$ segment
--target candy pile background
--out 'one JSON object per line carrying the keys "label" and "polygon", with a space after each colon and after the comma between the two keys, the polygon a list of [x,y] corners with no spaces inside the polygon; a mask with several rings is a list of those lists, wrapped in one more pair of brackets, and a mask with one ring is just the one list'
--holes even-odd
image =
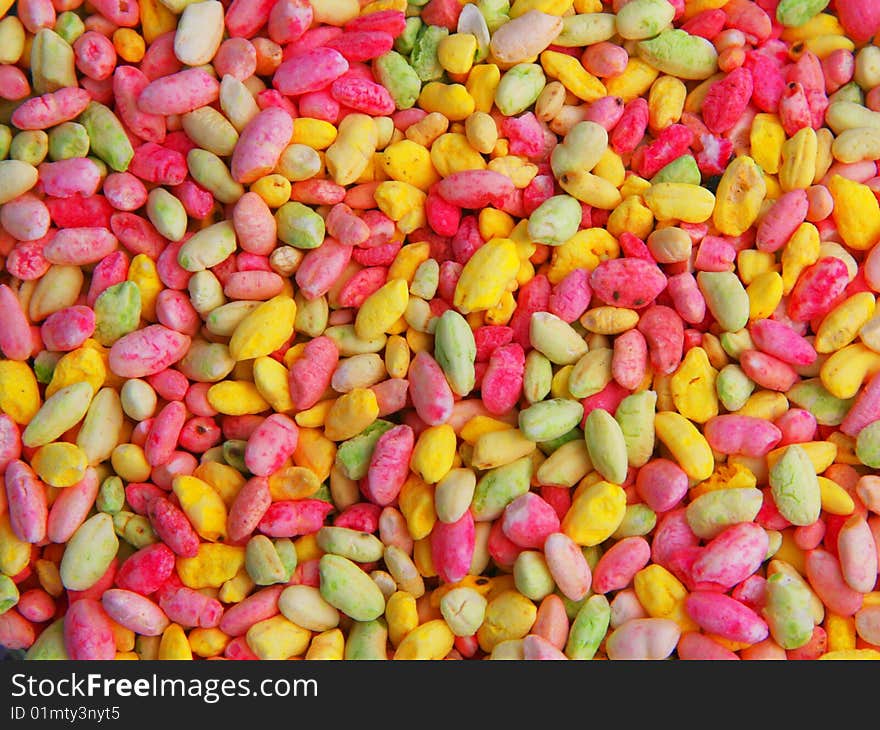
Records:
{"label": "candy pile background", "polygon": [[810,0],[417,0],[0,0],[0,648],[27,659],[609,659],[880,659],[880,312],[880,173],[880,0]]}

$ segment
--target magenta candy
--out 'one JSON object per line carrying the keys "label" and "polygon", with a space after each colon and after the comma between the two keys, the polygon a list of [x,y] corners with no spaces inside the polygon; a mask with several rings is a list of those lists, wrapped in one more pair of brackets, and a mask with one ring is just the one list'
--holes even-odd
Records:
{"label": "magenta candy", "polygon": [[43,249],[43,253],[47,260],[56,265],[69,265],[80,266],[96,263],[114,251],[118,245],[118,240],[109,230],[102,228],[65,228],[57,230]]}
{"label": "magenta candy", "polygon": [[181,557],[194,557],[198,554],[199,538],[183,511],[169,500],[164,498],[156,498],[149,502],[147,509],[149,520],[157,537],[177,555]]}
{"label": "magenta candy", "polygon": [[166,139],[166,125],[165,118],[161,115],[143,111],[138,105],[138,100],[142,92],[150,85],[150,80],[143,71],[133,66],[119,66],[113,73],[113,92],[116,111],[123,123],[139,137],[148,142],[160,144]]}
{"label": "magenta candy", "polygon": [[589,272],[581,268],[577,268],[572,271],[553,287],[548,303],[548,311],[568,323],[572,323],[582,315],[588,308],[592,293],[589,283]]}
{"label": "magenta candy", "polygon": [[651,548],[649,544],[643,537],[637,536],[622,538],[605,552],[599,560],[592,574],[592,590],[597,593],[606,593],[628,587],[631,583],[636,573],[647,565],[651,556]]}
{"label": "magenta candy", "polygon": [[241,183],[250,183],[273,171],[282,152],[289,143],[293,133],[293,120],[287,112],[276,107],[271,107],[265,109],[251,119],[242,131],[233,153],[230,167],[233,179]]}
{"label": "magenta candy", "polygon": [[288,417],[278,412],[269,416],[257,427],[248,440],[244,454],[244,462],[250,472],[256,476],[269,476],[280,468],[286,459],[292,455],[298,442],[299,430],[296,424]]}
{"label": "magenta candy", "polygon": [[676,311],[685,322],[696,325],[704,320],[706,313],[706,302],[694,276],[689,271],[669,277],[667,284],[667,288]]}
{"label": "magenta candy", "polygon": [[754,611],[738,601],[722,593],[699,591],[694,591],[685,600],[685,609],[688,615],[706,632],[720,636],[729,640],[754,644],[764,640],[769,634],[769,629],[765,621]]}
{"label": "magenta candy", "polygon": [[295,276],[296,283],[303,295],[309,300],[314,299],[327,293],[346,267],[352,255],[352,247],[344,245],[329,236],[319,247],[308,251],[297,270]]}
{"label": "magenta candy", "polygon": [[753,341],[758,349],[783,361],[796,366],[805,366],[810,365],[817,359],[817,354],[812,344],[785,323],[770,319],[761,319],[751,323],[749,330]]}
{"label": "magenta candy", "polygon": [[144,445],[144,454],[148,463],[153,466],[166,462],[170,457],[176,446],[180,432],[186,419],[186,409],[181,401],[171,401],[160,410],[155,417]]}
{"label": "magenta candy", "polygon": [[149,599],[137,593],[116,588],[108,590],[102,595],[101,602],[104,609],[109,617],[122,626],[138,634],[146,636],[160,636],[170,622],[168,618],[159,606]]}
{"label": "magenta candy", "polygon": [[13,125],[22,130],[35,130],[46,129],[74,119],[82,113],[90,103],[91,99],[85,90],[72,87],[68,87],[26,100],[18,106],[12,114],[11,120]]}
{"label": "magenta candy", "polygon": [[801,189],[796,189],[782,194],[762,218],[758,226],[756,236],[756,247],[762,251],[775,252],[785,245],[799,225],[804,221],[807,214],[808,206],[807,192]]}
{"label": "magenta candy", "polygon": [[644,379],[648,362],[648,346],[644,336],[638,329],[632,329],[616,337],[613,344],[612,367],[612,375],[615,381],[623,388],[631,390],[636,388]]}
{"label": "magenta candy", "polygon": [[513,500],[505,507],[502,519],[502,529],[506,537],[522,548],[541,548],[549,536],[559,531],[560,521],[554,509],[544,500],[534,492],[528,492]]}
{"label": "magenta candy", "polygon": [[739,656],[729,649],[723,646],[708,636],[695,631],[689,631],[681,635],[677,647],[677,655],[680,660],[696,660],[700,661],[713,660],[740,660]]}
{"label": "magenta candy", "polygon": [[415,436],[412,428],[406,424],[393,427],[381,435],[377,441],[372,454],[366,476],[363,481],[363,490],[366,497],[377,505],[386,506],[392,503],[397,497],[409,474],[409,464],[414,446]]}
{"label": "magenta candy", "polygon": [[439,182],[437,189],[439,195],[449,202],[462,208],[479,209],[492,205],[514,192],[515,188],[510,178],[495,171],[487,170],[469,170],[453,173]]}
{"label": "magenta candy", "polygon": [[863,601],[863,594],[848,585],[842,573],[839,561],[834,555],[823,549],[817,548],[806,553],[806,577],[810,585],[827,609],[838,615],[845,616],[852,616],[861,608]]}
{"label": "magenta candy", "polygon": [[410,366],[408,378],[411,385],[409,392],[416,412],[427,425],[440,425],[448,420],[452,410],[454,400],[452,391],[441,368],[430,354],[425,351],[421,351],[416,354]]}
{"label": "magenta candy", "polygon": [[468,574],[474,553],[475,545],[475,528],[473,516],[468,509],[456,522],[451,523],[437,522],[432,530],[430,538],[432,562],[440,579],[446,583],[454,583],[462,579]]}
{"label": "magenta candy", "polygon": [[68,351],[75,350],[89,337],[93,334],[95,326],[95,315],[93,310],[87,306],[75,305],[53,313],[45,319],[40,329],[42,340],[47,350],[62,351]]}
{"label": "magenta candy", "polygon": [[613,306],[640,309],[649,306],[666,287],[666,278],[657,266],[636,258],[622,258],[603,261],[594,269],[590,277],[590,284],[594,295],[604,303]]}
{"label": "magenta candy", "polygon": [[219,81],[200,68],[189,68],[151,81],[141,92],[137,99],[138,108],[144,113],[167,116],[174,114],[183,114],[215,102],[219,97]]}
{"label": "magenta candy", "polygon": [[188,170],[185,157],[179,152],[152,142],[146,142],[136,148],[132,159],[127,170],[142,180],[163,185],[173,186],[182,183],[186,178]]}
{"label": "magenta candy", "polygon": [[311,534],[317,531],[323,524],[328,513],[333,510],[333,505],[323,500],[314,499],[276,501],[267,509],[257,526],[260,532],[271,537],[292,537]]}
{"label": "magenta candy", "polygon": [[521,395],[525,362],[525,354],[522,347],[517,343],[511,343],[497,348],[490,357],[487,368],[481,382],[481,393],[483,402],[490,413],[497,415],[505,413],[515,406]]}
{"label": "magenta candy", "polygon": [[729,588],[744,580],[757,571],[767,555],[769,539],[765,530],[757,524],[744,522],[727,528],[709,542],[701,552],[691,567],[691,578],[697,582],[713,582]]}
{"label": "magenta candy", "polygon": [[329,386],[339,358],[339,351],[334,341],[323,335],[308,341],[301,356],[290,367],[289,385],[291,398],[297,410],[305,410],[315,405]]}
{"label": "magenta candy", "polygon": [[169,619],[184,628],[194,627],[213,628],[218,626],[224,614],[223,606],[219,601],[178,583],[173,575],[158,592],[159,606]]}
{"label": "magenta candy", "polygon": [[99,601],[85,598],[70,604],[64,617],[64,643],[68,657],[72,660],[113,660],[116,654],[116,646],[110,620]]}
{"label": "magenta candy", "polygon": [[722,454],[740,454],[753,457],[763,457],[778,444],[782,437],[782,433],[778,427],[762,418],[726,414],[710,418],[704,426],[704,435],[712,448]]}
{"label": "magenta candy", "polygon": [[769,390],[784,392],[788,391],[798,381],[798,374],[792,366],[782,360],[757,350],[747,350],[740,356],[740,366],[745,374],[760,386]]}
{"label": "magenta candy", "polygon": [[99,491],[100,485],[98,475],[93,467],[88,467],[82,479],[74,485],[64,488],[55,499],[49,509],[46,526],[46,536],[52,543],[66,543],[89,515]]}
{"label": "magenta candy", "polygon": [[252,477],[241,488],[230,506],[227,521],[227,530],[229,540],[234,543],[239,542],[251,535],[272,503],[272,499],[267,478],[262,477]]}
{"label": "magenta candy", "polygon": [[11,462],[20,458],[22,447],[20,433],[18,427],[15,423],[6,413],[0,415],[0,476],[4,473],[6,469]]}
{"label": "magenta candy", "polygon": [[39,178],[39,184],[46,195],[61,198],[71,197],[78,194],[85,196],[91,196],[96,192],[101,182],[100,172],[96,164],[88,158],[71,158],[52,162],[43,162],[38,166]]}
{"label": "magenta candy", "polygon": [[155,543],[142,548],[133,553],[120,565],[116,575],[115,583],[120,588],[147,596],[159,590],[165,582],[174,572],[174,554],[168,546],[161,543]]}
{"label": "magenta candy", "polygon": [[227,635],[234,637],[244,635],[253,624],[279,614],[278,600],[285,586],[278,585],[263,588],[226,610],[219,624],[219,628]]}
{"label": "magenta candy", "polygon": [[341,53],[330,48],[315,48],[284,61],[276,70],[272,80],[272,86],[283,94],[292,97],[326,88],[349,69],[349,63]]}
{"label": "magenta candy", "polygon": [[10,525],[16,536],[24,542],[33,543],[41,542],[46,537],[48,514],[46,488],[27,463],[17,459],[7,466],[4,477]]}
{"label": "magenta candy", "polygon": [[135,378],[144,377],[162,371],[182,358],[189,348],[191,338],[160,325],[149,325],[144,328],[125,335],[112,345],[109,356],[110,368],[120,377]]}

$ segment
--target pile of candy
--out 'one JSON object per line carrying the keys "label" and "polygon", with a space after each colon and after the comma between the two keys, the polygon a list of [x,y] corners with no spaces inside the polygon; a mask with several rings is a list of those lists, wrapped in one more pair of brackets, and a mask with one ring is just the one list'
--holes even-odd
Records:
{"label": "pile of candy", "polygon": [[327,0],[0,0],[0,475],[0,645],[34,659],[880,659],[880,312],[880,170],[880,0]]}

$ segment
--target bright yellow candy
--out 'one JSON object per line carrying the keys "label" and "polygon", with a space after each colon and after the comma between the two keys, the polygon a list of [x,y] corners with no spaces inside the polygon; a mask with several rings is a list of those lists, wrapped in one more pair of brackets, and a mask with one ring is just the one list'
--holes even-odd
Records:
{"label": "bright yellow candy", "polygon": [[821,499],[822,509],[830,514],[839,515],[847,515],[852,514],[855,508],[855,503],[853,499],[845,489],[840,485],[832,480],[822,476],[818,476]]}
{"label": "bright yellow candy", "polygon": [[456,453],[456,435],[454,429],[448,423],[429,427],[420,434],[413,451],[410,462],[410,466],[415,473],[419,474],[424,481],[430,484],[439,482],[453,466]]}
{"label": "bright yellow candy", "polygon": [[355,331],[358,337],[368,340],[380,336],[389,331],[395,323],[406,311],[409,300],[409,291],[407,280],[402,278],[391,279],[376,291],[366,298],[358,310],[355,321]]}
{"label": "bright yellow candy", "polygon": [[624,196],[622,202],[610,213],[606,226],[607,232],[617,238],[625,231],[632,233],[643,240],[647,238],[654,229],[654,216],[650,209],[645,204],[641,196],[637,194],[624,195],[622,187],[620,193]]}
{"label": "bright yellow candy", "polygon": [[383,181],[377,187],[374,193],[374,197],[380,210],[397,223],[399,230],[404,233],[409,233],[425,224],[426,220],[424,207],[427,196],[422,190],[408,183],[400,181]]}
{"label": "bright yellow candy", "polygon": [[283,660],[303,654],[308,647],[311,639],[311,632],[295,624],[283,616],[278,615],[253,624],[246,633],[246,641],[249,648],[262,660]]}
{"label": "bright yellow candy", "polygon": [[314,635],[311,640],[310,644],[305,656],[306,660],[342,660],[344,656],[344,637],[340,629],[335,628]]}
{"label": "bright yellow candy", "polygon": [[541,64],[547,76],[557,79],[565,86],[567,90],[585,102],[589,103],[608,95],[605,85],[596,77],[589,73],[578,59],[565,53],[547,50],[542,52],[540,56]]}
{"label": "bright yellow candy", "polygon": [[816,333],[814,344],[816,351],[820,353],[832,353],[848,345],[857,337],[862,326],[874,316],[876,302],[875,295],[870,292],[860,292],[847,299],[832,310],[824,317]]}
{"label": "bright yellow candy", "polygon": [[330,123],[324,120],[306,117],[299,117],[294,120],[293,135],[290,144],[304,144],[316,150],[322,150],[327,148],[337,139],[337,129]]}
{"label": "bright yellow candy", "polygon": [[621,486],[605,481],[600,481],[586,489],[575,497],[561,524],[561,531],[579,545],[584,546],[598,545],[608,539],[620,525],[626,510],[626,494]]}
{"label": "bright yellow candy", "polygon": [[289,373],[286,367],[276,359],[268,356],[256,357],[253,363],[253,369],[254,383],[259,393],[270,405],[273,411],[280,413],[291,413],[294,409],[294,405],[291,399],[288,381]]}
{"label": "bright yellow candy", "polygon": [[547,273],[548,278],[552,284],[556,284],[576,268],[584,268],[591,272],[602,261],[612,258],[616,258],[619,254],[619,244],[611,233],[602,228],[595,227],[580,230],[570,239],[560,246],[553,247],[551,258],[551,264]]}
{"label": "bright yellow candy", "polygon": [[492,109],[496,91],[501,79],[501,70],[496,64],[483,63],[473,67],[469,73],[465,86],[475,103],[475,111],[480,111],[488,114]]}
{"label": "bright yellow candy", "polygon": [[[449,132],[439,136],[431,146],[430,153],[431,161],[435,169],[443,178],[457,172],[474,169],[486,169],[487,164],[484,158],[472,145],[468,137],[463,134]],[[494,121],[486,115],[491,122],[497,140],[497,132]]]}
{"label": "bright yellow candy", "polygon": [[651,85],[648,98],[649,112],[649,125],[652,130],[658,131],[664,129],[671,124],[677,123],[681,117],[687,93],[687,86],[677,77],[664,74],[657,78]]}
{"label": "bright yellow candy", "polygon": [[207,461],[200,464],[194,471],[192,475],[208,484],[220,497],[227,509],[231,506],[240,490],[246,482],[244,475],[235,468],[223,463]]}
{"label": "bright yellow candy", "polygon": [[750,155],[758,166],[766,173],[775,174],[779,171],[782,155],[782,147],[786,139],[784,129],[779,119],[775,114],[763,113],[757,113],[754,118],[750,130]]}
{"label": "bright yellow candy", "polygon": [[409,533],[414,540],[421,540],[429,535],[437,519],[434,502],[434,487],[425,482],[415,474],[411,474],[404,483],[398,498],[398,507],[406,520]]}
{"label": "bright yellow candy", "polygon": [[11,526],[8,513],[0,514],[0,571],[8,576],[13,576],[24,570],[30,560],[31,552],[31,544],[18,538]]}
{"label": "bright yellow candy", "polygon": [[437,49],[439,63],[448,72],[454,74],[465,74],[469,72],[473,65],[477,47],[477,40],[475,36],[469,33],[455,33],[441,39]]}
{"label": "bright yellow candy", "polygon": [[418,105],[427,112],[439,112],[451,121],[463,121],[476,110],[476,102],[474,98],[469,92],[466,86],[461,84],[445,84],[434,80],[424,85],[418,99]]}
{"label": "bright yellow candy", "polygon": [[327,438],[333,441],[342,441],[357,435],[373,422],[378,417],[379,409],[378,403],[374,392],[368,388],[356,388],[351,391],[339,397],[329,411],[325,421],[325,433]]}
{"label": "bright yellow candy", "polygon": [[624,102],[628,102],[645,94],[657,78],[660,72],[649,64],[636,57],[635,55],[631,55],[625,69],[622,73],[607,80],[605,84],[607,95],[621,97]]}
{"label": "bright yellow candy", "polygon": [[503,641],[520,639],[526,636],[534,623],[537,616],[537,608],[533,602],[515,590],[507,589],[490,599],[486,609],[485,618],[477,633],[478,641],[481,649],[486,652],[491,652],[494,647]]}
{"label": "bright yellow candy", "polygon": [[821,243],[818,229],[812,223],[804,222],[797,227],[782,251],[781,260],[784,294],[789,294],[793,288],[803,270],[817,261],[819,257]]}
{"label": "bright yellow candy", "polygon": [[288,296],[280,295],[262,303],[244,317],[235,329],[229,343],[229,354],[237,361],[250,359],[268,355],[280,347],[293,333],[297,308],[294,299]]}
{"label": "bright yellow candy", "polygon": [[203,658],[209,658],[221,655],[229,642],[232,639],[224,633],[218,628],[204,628],[198,627],[191,630],[188,636],[188,640],[193,654]]}
{"label": "bright yellow candy", "polygon": [[226,380],[213,384],[207,392],[207,399],[211,406],[220,413],[231,415],[241,415],[256,414],[269,409],[270,405],[262,396],[254,383],[243,380]]}
{"label": "bright yellow candy", "polygon": [[191,648],[182,627],[179,624],[173,623],[167,627],[163,633],[159,647],[157,660],[193,660]]}
{"label": "bright yellow candy", "polygon": [[47,399],[63,388],[72,384],[85,381],[91,385],[94,393],[99,391],[107,379],[108,369],[100,352],[95,349],[84,344],[82,347],[67,353],[58,361],[53,372],[52,379],[46,387],[44,395]]}
{"label": "bright yellow candy", "polygon": [[704,423],[718,414],[718,400],[716,390],[717,371],[712,367],[705,350],[701,347],[692,347],[687,352],[679,367],[673,375],[671,381],[672,397],[679,414],[698,423]]}
{"label": "bright yellow candy", "polygon": [[452,650],[455,637],[451,630],[443,620],[436,619],[427,622],[411,630],[398,645],[393,658],[404,660],[441,660]]}
{"label": "bright yellow candy", "polygon": [[774,271],[769,271],[758,274],[746,289],[749,298],[750,310],[749,319],[755,320],[768,318],[776,309],[783,297],[783,280],[780,274]]}
{"label": "bright yellow candy", "polygon": [[383,168],[390,179],[405,182],[425,191],[440,178],[432,163],[430,152],[424,147],[408,139],[404,139],[388,146],[382,153],[381,161]]}
{"label": "bright yellow candy", "polygon": [[389,640],[394,647],[398,646],[408,634],[418,626],[419,619],[416,600],[410,593],[398,590],[389,597],[386,603],[385,617],[388,625]]}
{"label": "bright yellow candy", "polygon": [[658,221],[677,220],[690,223],[701,223],[706,221],[712,216],[715,205],[715,196],[707,189],[697,185],[687,183],[667,182],[653,184],[644,195],[644,200]]}
{"label": "bright yellow candy", "polygon": [[8,416],[16,423],[23,426],[27,425],[40,408],[41,402],[39,388],[35,375],[27,363],[10,360],[0,360],[0,411]]}
{"label": "bright yellow candy", "polygon": [[281,174],[273,173],[262,177],[250,185],[250,191],[257,193],[270,208],[278,208],[290,199],[291,193],[291,182]]}
{"label": "bright yellow candy", "polygon": [[149,480],[152,468],[147,459],[141,446],[135,444],[128,443],[117,445],[112,451],[110,459],[113,468],[117,475],[126,481],[140,482]]}
{"label": "bright yellow candy", "polygon": [[172,480],[172,490],[177,497],[181,507],[198,534],[204,539],[213,542],[224,539],[226,535],[226,529],[227,511],[226,506],[217,491],[206,482],[196,477],[184,475],[179,475]]}
{"label": "bright yellow candy", "polygon": [[66,442],[54,442],[38,448],[31,458],[31,465],[38,477],[51,487],[70,487],[77,483],[83,478],[88,462],[86,455],[79,447],[74,444]]}
{"label": "bright yellow candy", "polygon": [[633,580],[633,586],[640,603],[645,609],[649,616],[656,618],[669,618],[680,624],[683,631],[692,630],[697,630],[697,625],[687,614],[684,607],[684,603],[688,594],[684,585],[670,572],[658,564],[651,564],[636,573]]}
{"label": "bright yellow candy", "polygon": [[758,217],[766,192],[766,186],[760,169],[753,158],[742,154],[733,160],[727,167],[720,180],[715,195],[715,205],[712,218],[716,228],[724,234],[732,236],[738,236],[750,228]]}
{"label": "bright yellow candy", "polygon": [[844,616],[828,612],[825,617],[824,626],[827,636],[827,647],[829,652],[834,652],[852,650],[856,648],[856,636],[855,623],[853,617],[849,616]]}
{"label": "bright yellow candy", "polygon": [[714,456],[704,436],[691,421],[679,413],[672,411],[660,411],[655,416],[655,428],[658,439],[667,447],[686,474],[695,481],[701,481],[708,478],[714,470]]}
{"label": "bright yellow candy", "polygon": [[515,244],[509,239],[493,239],[477,249],[465,265],[455,289],[454,304],[459,311],[465,314],[472,312],[487,310],[497,305],[519,268],[519,261]]}
{"label": "bright yellow candy", "polygon": [[128,271],[128,280],[134,282],[139,289],[141,301],[141,314],[144,319],[150,322],[156,322],[156,300],[164,287],[158,273],[155,262],[145,254],[138,254],[131,260]]}
{"label": "bright yellow candy", "polygon": [[864,251],[875,245],[880,238],[880,206],[872,190],[865,185],[834,174],[828,184],[828,188],[834,200],[832,216],[843,241],[847,246],[858,251]]}
{"label": "bright yellow candy", "polygon": [[298,443],[293,455],[293,460],[295,464],[312,470],[322,482],[328,478],[336,455],[336,444],[316,428],[300,428]]}
{"label": "bright yellow candy", "polygon": [[848,345],[834,353],[822,364],[819,375],[823,385],[834,396],[841,399],[847,399],[855,396],[864,381],[880,371],[880,355],[859,342]]}
{"label": "bright yellow candy", "polygon": [[142,60],[145,53],[145,39],[132,28],[118,28],[113,33],[112,38],[113,44],[118,55],[124,60],[130,63],[134,64],[138,63]]}
{"label": "bright yellow candy", "polygon": [[235,546],[218,543],[202,542],[199,546],[197,555],[189,558],[178,557],[176,563],[177,574],[184,585],[193,589],[212,588],[218,588],[231,579],[244,567],[245,555],[245,548],[241,546]]}

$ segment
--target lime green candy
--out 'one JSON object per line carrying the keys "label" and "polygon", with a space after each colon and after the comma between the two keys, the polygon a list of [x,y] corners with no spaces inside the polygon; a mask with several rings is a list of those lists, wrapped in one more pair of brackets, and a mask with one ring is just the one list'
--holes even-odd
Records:
{"label": "lime green candy", "polygon": [[473,389],[475,382],[475,369],[476,347],[473,332],[464,317],[450,308],[437,319],[434,334],[434,356],[444,373],[453,392],[464,397]]}

